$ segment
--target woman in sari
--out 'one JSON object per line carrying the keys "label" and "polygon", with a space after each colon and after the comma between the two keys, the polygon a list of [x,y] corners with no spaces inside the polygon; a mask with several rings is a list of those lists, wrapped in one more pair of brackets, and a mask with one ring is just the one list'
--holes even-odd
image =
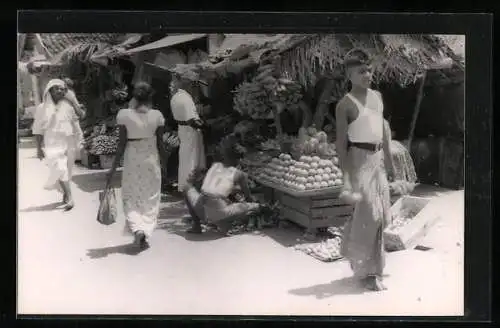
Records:
{"label": "woman in sari", "polygon": [[150,85],[144,82],[140,82],[135,85],[133,93],[134,99],[134,107],[120,110],[117,115],[116,121],[119,128],[120,140],[115,158],[108,175],[106,190],[110,185],[112,177],[123,155],[124,163],[122,175],[122,195],[123,207],[127,222],[126,229],[135,236],[135,244],[142,249],[149,248],[149,239],[156,226],[161,196],[161,165],[166,157],[163,152],[162,139],[165,121],[161,112],[151,108],[152,95],[153,91]]}
{"label": "woman in sari", "polygon": [[63,200],[65,210],[71,210],[74,206],[70,183],[72,175],[72,170],[75,160],[75,153],[79,143],[81,142],[78,125],[78,119],[73,106],[65,97],[67,92],[65,83],[61,80],[57,79],[53,79],[47,85],[43,95],[43,103],[37,108],[32,129],[35,136],[37,148],[37,157],[45,162],[49,169],[49,177],[43,188],[50,190],[57,189],[63,193]]}
{"label": "woman in sari", "polygon": [[344,189],[340,197],[354,204],[354,212],[352,218],[345,227],[342,251],[344,256],[348,259],[355,276],[359,278],[368,289],[378,291],[385,289],[382,280],[385,263],[384,250],[383,231],[390,220],[390,201],[389,188],[386,170],[390,175],[394,172],[390,148],[391,131],[383,116],[383,104],[381,94],[371,89],[372,73],[370,61],[367,54],[359,50],[355,50],[346,56],[345,64],[348,77],[352,85],[350,92],[339,101],[336,109],[337,151],[339,155],[340,165],[344,174]]}
{"label": "woman in sari", "polygon": [[185,190],[187,181],[190,174],[196,170],[205,168],[206,162],[202,130],[203,124],[199,117],[195,103],[189,92],[185,90],[189,88],[189,82],[173,73],[172,81],[170,87],[172,95],[171,102],[171,108],[174,120],[178,123],[178,134],[180,142],[179,155],[178,178],[178,189],[180,193]]}

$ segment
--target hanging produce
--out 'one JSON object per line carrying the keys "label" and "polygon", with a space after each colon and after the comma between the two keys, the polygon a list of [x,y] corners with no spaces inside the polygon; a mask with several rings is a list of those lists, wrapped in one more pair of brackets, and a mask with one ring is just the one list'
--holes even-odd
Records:
{"label": "hanging produce", "polygon": [[333,143],[329,143],[328,136],[324,131],[319,131],[313,126],[308,128],[300,128],[297,140],[292,147],[292,154],[296,159],[302,155],[317,156],[330,159],[334,161],[337,166],[338,163],[338,159],[336,155],[335,144]]}
{"label": "hanging produce", "polygon": [[278,114],[285,110],[300,110],[299,103],[302,98],[301,87],[299,84],[293,81],[279,76],[277,72],[275,63],[260,66],[257,71],[257,75],[250,81],[244,82],[236,88],[233,100],[234,104],[234,109],[244,116],[249,116],[253,119],[271,119],[276,118]]}

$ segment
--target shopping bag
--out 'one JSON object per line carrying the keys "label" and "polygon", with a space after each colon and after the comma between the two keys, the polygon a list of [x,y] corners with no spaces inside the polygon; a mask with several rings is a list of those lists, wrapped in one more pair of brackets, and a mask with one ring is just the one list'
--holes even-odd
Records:
{"label": "shopping bag", "polygon": [[100,203],[97,216],[97,221],[105,225],[110,225],[116,222],[117,212],[117,204],[115,190],[112,188],[108,188],[100,193],[99,194]]}

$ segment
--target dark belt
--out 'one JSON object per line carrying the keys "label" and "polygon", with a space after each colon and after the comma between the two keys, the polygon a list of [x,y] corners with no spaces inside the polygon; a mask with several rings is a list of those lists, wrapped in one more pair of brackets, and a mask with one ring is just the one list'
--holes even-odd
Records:
{"label": "dark belt", "polygon": [[176,123],[180,126],[189,126],[190,124],[186,121],[176,121]]}
{"label": "dark belt", "polygon": [[372,144],[374,143],[368,143],[352,142],[348,142],[348,147],[353,147],[370,151],[375,152],[377,152],[381,150],[382,148],[382,143]]}
{"label": "dark belt", "polygon": [[137,138],[135,139],[127,139],[127,141],[138,141],[150,139],[152,138]]}

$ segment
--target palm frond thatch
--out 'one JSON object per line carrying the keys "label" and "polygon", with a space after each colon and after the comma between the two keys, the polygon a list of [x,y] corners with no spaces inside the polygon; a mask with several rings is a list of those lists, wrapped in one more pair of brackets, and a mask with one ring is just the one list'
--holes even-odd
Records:
{"label": "palm frond thatch", "polygon": [[90,62],[91,59],[95,54],[103,52],[109,48],[109,44],[100,42],[82,42],[67,48],[56,56],[53,60],[54,63],[57,64],[69,63],[78,61],[83,62]]}
{"label": "palm frond thatch", "polygon": [[342,68],[341,63],[346,53],[353,48],[361,48],[368,52],[374,59],[375,83],[388,81],[397,83],[402,86],[406,86],[415,82],[423,69],[427,66],[447,57],[456,60],[451,50],[438,38],[426,35],[414,35],[342,34],[316,34],[308,36],[306,40],[295,46],[286,48],[282,52],[280,67],[282,74],[298,81],[305,86],[314,85],[319,77],[340,72]]}

